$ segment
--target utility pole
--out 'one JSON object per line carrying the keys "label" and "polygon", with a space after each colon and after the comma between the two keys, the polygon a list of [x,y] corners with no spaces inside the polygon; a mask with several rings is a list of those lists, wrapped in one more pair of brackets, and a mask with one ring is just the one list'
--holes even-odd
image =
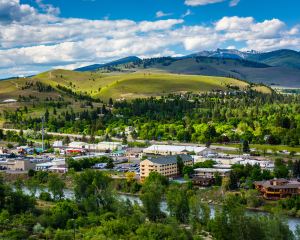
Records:
{"label": "utility pole", "polygon": [[45,116],[44,115],[41,117],[42,121],[42,150],[44,153],[44,146],[45,148],[44,143],[44,137],[45,131],[44,130]]}

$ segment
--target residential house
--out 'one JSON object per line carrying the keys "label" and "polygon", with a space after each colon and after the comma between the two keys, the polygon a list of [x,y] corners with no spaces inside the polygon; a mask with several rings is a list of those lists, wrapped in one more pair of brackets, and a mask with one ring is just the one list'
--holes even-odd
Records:
{"label": "residential house", "polygon": [[260,191],[264,198],[270,200],[277,200],[289,197],[300,194],[300,182],[297,180],[277,179],[271,179],[273,180],[263,181],[258,181],[254,182],[255,188]]}

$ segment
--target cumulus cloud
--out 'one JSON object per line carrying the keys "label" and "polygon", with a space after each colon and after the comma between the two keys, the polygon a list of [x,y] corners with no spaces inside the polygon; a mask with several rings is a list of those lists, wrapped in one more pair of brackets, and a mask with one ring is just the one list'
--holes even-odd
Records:
{"label": "cumulus cloud", "polygon": [[[151,21],[113,20],[93,20],[74,18],[63,18],[55,15],[55,11],[44,9],[42,13],[28,5],[22,4],[17,0],[0,0],[0,76],[15,75],[34,73],[52,68],[71,68],[94,63],[101,63],[132,55],[143,57],[149,57],[175,55],[218,48],[233,48],[233,46],[242,46],[243,49],[265,51],[281,48],[300,49],[300,30],[299,25],[289,27],[283,22],[278,19],[271,19],[258,22],[252,17],[224,17],[211,24],[201,24],[190,26],[185,25],[183,19],[170,19]],[[180,52],[175,52],[174,49],[184,49]],[[192,14],[189,10],[185,15]]]}
{"label": "cumulus cloud", "polygon": [[6,23],[22,21],[25,17],[36,15],[36,12],[34,8],[26,4],[20,4],[19,0],[0,0],[0,22],[2,22]]}

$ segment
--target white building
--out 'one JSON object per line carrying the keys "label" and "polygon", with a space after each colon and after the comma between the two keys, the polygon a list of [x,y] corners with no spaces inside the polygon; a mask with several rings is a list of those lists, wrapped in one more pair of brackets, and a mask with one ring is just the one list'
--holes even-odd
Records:
{"label": "white building", "polygon": [[143,153],[149,154],[162,155],[174,155],[187,154],[193,152],[197,155],[206,155],[210,153],[211,151],[209,148],[205,147],[188,146],[170,145],[153,145],[143,150]]}
{"label": "white building", "polygon": [[120,142],[100,142],[96,144],[90,144],[83,142],[72,142],[69,144],[69,148],[78,149],[85,149],[91,151],[109,151],[122,150],[122,143]]}
{"label": "white building", "polygon": [[65,159],[55,159],[50,162],[48,162],[37,164],[36,165],[35,169],[38,171],[47,171],[61,173],[66,173],[67,171],[67,169]]}
{"label": "white building", "polygon": [[254,166],[254,165],[258,165],[263,169],[273,170],[275,166],[274,167],[274,162],[270,161],[261,161],[255,160],[245,159],[247,160],[243,160],[238,163],[242,165],[246,165],[248,164]]}
{"label": "white building", "polygon": [[196,168],[198,169],[194,169],[194,176],[197,177],[205,178],[210,179],[214,178],[215,174],[218,173],[219,173],[221,177],[225,177],[229,176],[231,169],[215,168]]}
{"label": "white building", "polygon": [[63,141],[54,141],[53,146],[53,148],[58,148],[63,147]]}

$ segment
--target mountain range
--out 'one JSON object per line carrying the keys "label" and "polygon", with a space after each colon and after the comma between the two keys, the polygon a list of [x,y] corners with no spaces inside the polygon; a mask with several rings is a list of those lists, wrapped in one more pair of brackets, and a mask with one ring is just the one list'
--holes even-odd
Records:
{"label": "mountain range", "polygon": [[136,71],[148,69],[161,71],[170,73],[198,75],[230,77],[242,80],[245,80],[256,83],[263,83],[269,85],[278,85],[286,87],[300,87],[300,52],[285,49],[269,52],[263,52],[249,51],[245,52],[231,49],[218,49],[214,51],[204,51],[181,57],[167,57],[143,59],[133,56],[117,60],[109,63],[92,65],[77,69],[74,71],[100,71],[104,69],[112,71]]}

